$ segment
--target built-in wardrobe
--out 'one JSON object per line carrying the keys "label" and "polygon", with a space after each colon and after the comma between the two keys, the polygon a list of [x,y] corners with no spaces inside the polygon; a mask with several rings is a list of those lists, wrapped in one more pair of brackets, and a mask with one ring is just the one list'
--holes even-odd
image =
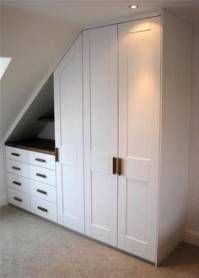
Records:
{"label": "built-in wardrobe", "polygon": [[137,17],[130,21],[85,30],[80,33],[57,67],[54,73],[55,144],[56,200],[56,222],[61,225],[97,240],[157,264],[183,239],[186,203],[187,177],[188,173],[190,78],[190,56],[191,28],[189,24],[167,12],[160,12]]}

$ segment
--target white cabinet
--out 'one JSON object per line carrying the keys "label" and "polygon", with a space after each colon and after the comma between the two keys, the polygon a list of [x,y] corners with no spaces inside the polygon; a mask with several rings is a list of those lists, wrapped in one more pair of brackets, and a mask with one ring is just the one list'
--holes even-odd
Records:
{"label": "white cabinet", "polygon": [[118,107],[117,84],[117,25],[108,27],[100,28],[84,32],[84,54],[83,58],[84,64],[84,114],[85,128],[84,132],[85,152],[85,225],[87,235],[111,245],[116,246],[117,242],[117,176],[113,174],[113,157],[118,157]]}
{"label": "white cabinet", "polygon": [[9,202],[71,229],[157,264],[168,255],[183,238],[186,210],[186,193],[188,170],[190,81],[191,63],[191,26],[165,11],[145,18],[136,16],[136,20],[129,22],[100,27],[83,31],[70,47],[54,73],[55,129],[55,139],[58,150],[58,161],[51,155],[6,146],[8,193]]}
{"label": "white cabinet", "polygon": [[188,156],[190,73],[191,50],[190,45],[190,25],[164,11],[161,16],[159,16],[83,31],[84,122],[85,170],[85,230],[87,235],[91,237],[143,258],[152,262],[157,263],[165,257],[183,238],[183,225],[185,221],[185,205],[187,180]]}
{"label": "white cabinet", "polygon": [[[163,259],[183,239],[183,227],[185,216],[185,207],[188,161],[190,70],[191,53],[190,42],[190,25],[165,11],[145,18],[141,17],[126,23],[115,24],[83,31],[70,47],[54,73],[56,146],[59,150],[59,162],[51,161],[33,154],[30,158],[29,176],[37,182],[31,186],[32,196],[31,203],[35,213],[44,216],[49,212],[49,219],[54,219],[55,205],[46,206],[47,202],[55,202],[55,183],[57,188],[58,223],[79,232],[155,263]],[[9,151],[8,157],[13,163],[8,162],[8,168],[14,176],[18,170],[21,177],[25,177],[22,158],[27,159],[25,154]],[[12,184],[13,176],[9,180],[13,191],[17,186]],[[56,175],[52,173],[55,167]],[[21,169],[12,169],[13,166]],[[48,189],[45,184],[52,187]]]}
{"label": "white cabinet", "polygon": [[[55,157],[54,155],[31,151],[23,149],[11,147],[6,146],[6,151],[7,175],[8,197],[8,202],[16,206],[29,211],[52,221],[57,222],[57,200],[56,185],[55,176],[56,178],[55,169]],[[42,166],[41,168],[40,163]]]}
{"label": "white cabinet", "polygon": [[56,145],[59,149],[59,154],[60,160],[57,164],[57,177],[58,199],[58,222],[69,228],[73,229],[79,232],[84,232],[84,192],[83,169],[83,120],[82,116],[83,112],[83,99],[82,76],[82,37],[81,34],[71,47],[58,67],[54,75],[55,97],[55,119],[56,141]]}
{"label": "white cabinet", "polygon": [[119,176],[118,185],[119,183],[118,222],[118,247],[124,250],[153,261],[155,254],[156,218],[157,200],[158,173],[159,137],[160,107],[161,96],[160,85],[161,78],[160,65],[160,43],[161,39],[160,24],[160,17],[154,19],[136,21],[128,23],[119,24],[118,29],[119,39],[119,112],[119,156],[122,161],[122,175]]}

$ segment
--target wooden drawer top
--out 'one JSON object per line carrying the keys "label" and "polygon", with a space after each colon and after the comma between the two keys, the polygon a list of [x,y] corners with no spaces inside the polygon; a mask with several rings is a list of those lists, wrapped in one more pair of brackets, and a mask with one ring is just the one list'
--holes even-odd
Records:
{"label": "wooden drawer top", "polygon": [[42,139],[37,138],[33,139],[23,140],[11,142],[6,142],[5,145],[8,146],[21,149],[28,150],[36,152],[44,153],[52,155],[55,155],[55,142],[54,140]]}

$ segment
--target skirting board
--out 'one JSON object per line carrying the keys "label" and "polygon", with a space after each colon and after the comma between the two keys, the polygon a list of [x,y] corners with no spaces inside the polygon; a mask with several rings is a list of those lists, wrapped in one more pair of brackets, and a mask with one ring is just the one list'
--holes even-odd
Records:
{"label": "skirting board", "polygon": [[0,207],[7,205],[8,203],[6,195],[4,196],[0,196]]}
{"label": "skirting board", "polygon": [[186,230],[188,231],[185,231],[184,236],[184,242],[189,243],[191,244],[199,247],[199,232],[194,231],[190,230]]}

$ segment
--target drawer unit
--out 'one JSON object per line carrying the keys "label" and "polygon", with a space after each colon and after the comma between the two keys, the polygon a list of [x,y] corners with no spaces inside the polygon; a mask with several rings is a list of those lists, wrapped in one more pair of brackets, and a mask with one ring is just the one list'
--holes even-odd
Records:
{"label": "drawer unit", "polygon": [[11,147],[6,147],[7,180],[8,192],[8,202],[23,209],[30,211],[33,213],[43,217],[52,221],[57,222],[57,209],[56,205],[57,199],[56,189],[55,170],[55,158],[53,155],[37,152]]}
{"label": "drawer unit", "polygon": [[44,167],[49,169],[53,169],[54,171],[55,167],[55,157],[52,155],[42,153],[34,152],[30,152],[29,155],[29,163],[35,165],[35,166]]}
{"label": "drawer unit", "polygon": [[45,218],[52,221],[57,222],[57,210],[56,205],[40,199],[41,198],[37,198],[33,197],[31,199],[31,211],[36,214]]}
{"label": "drawer unit", "polygon": [[25,193],[20,192],[16,190],[10,189],[8,189],[8,199],[9,203],[13,204],[14,205],[27,210],[30,211],[30,195]]}
{"label": "drawer unit", "polygon": [[27,164],[13,160],[7,159],[7,172],[10,173],[11,173],[25,177],[29,177],[29,168],[28,164]]}
{"label": "drawer unit", "polygon": [[9,173],[7,175],[7,183],[8,187],[22,192],[30,193],[30,180],[27,178],[25,178],[21,176]]}
{"label": "drawer unit", "polygon": [[38,167],[30,165],[29,168],[29,175],[30,179],[32,179],[39,182],[48,184],[54,186],[55,186],[55,171],[53,170],[48,169],[40,167]]}
{"label": "drawer unit", "polygon": [[56,188],[50,185],[45,184],[37,182],[38,181],[31,180],[31,195],[35,197],[40,198],[49,202],[56,203]]}

